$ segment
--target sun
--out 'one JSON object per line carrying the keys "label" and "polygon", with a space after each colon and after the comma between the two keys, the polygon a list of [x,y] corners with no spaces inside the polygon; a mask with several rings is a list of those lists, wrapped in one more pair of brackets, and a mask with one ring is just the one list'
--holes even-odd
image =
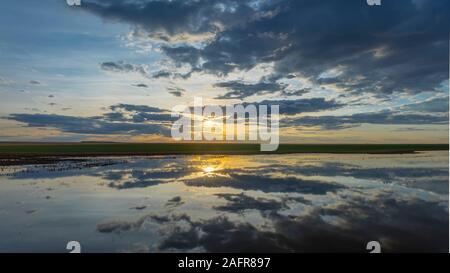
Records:
{"label": "sun", "polygon": [[204,172],[210,174],[208,173],[212,173],[216,170],[215,168],[211,166],[208,166],[204,168],[203,169]]}
{"label": "sun", "polygon": [[203,123],[204,126],[207,127],[213,127],[215,124],[216,123],[212,120],[205,120]]}

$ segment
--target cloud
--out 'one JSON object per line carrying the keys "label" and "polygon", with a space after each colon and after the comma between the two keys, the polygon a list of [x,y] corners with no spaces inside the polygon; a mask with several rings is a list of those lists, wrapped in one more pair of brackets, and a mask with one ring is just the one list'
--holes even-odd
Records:
{"label": "cloud", "polygon": [[101,233],[120,233],[138,229],[141,227],[150,216],[147,215],[142,217],[135,221],[123,221],[119,220],[107,221],[101,222],[97,224],[97,231]]}
{"label": "cloud", "polygon": [[158,71],[151,76],[156,79],[161,78],[167,78],[171,76],[172,74],[172,72],[165,70],[160,70],[162,71]]}
{"label": "cloud", "polygon": [[145,105],[122,104],[118,104],[110,106],[110,109],[114,111],[121,110],[132,112],[135,111],[135,112],[152,113],[159,113],[166,112],[166,110],[155,107],[153,107]]}
{"label": "cloud", "polygon": [[[316,206],[308,209],[300,215],[282,214],[275,210],[268,210],[262,214],[265,228],[257,226],[247,222],[237,221],[224,215],[208,218],[193,219],[188,214],[167,214],[163,215],[149,214],[132,221],[114,220],[101,222],[97,226],[98,231],[104,233],[123,233],[142,229],[146,223],[151,221],[160,225],[161,239],[158,245],[158,250],[170,250],[185,251],[197,249],[202,249],[208,252],[234,252],[238,253],[247,252],[366,252],[365,245],[369,238],[379,240],[383,247],[383,252],[444,252],[448,247],[446,241],[448,237],[448,213],[444,207],[437,202],[420,200],[416,198],[401,199],[388,192],[384,192],[373,195],[365,196],[352,193],[348,193],[345,197],[337,199],[332,205]],[[419,234],[418,230],[424,231]],[[336,219],[331,221],[326,219]]]}
{"label": "cloud", "polygon": [[290,192],[321,195],[325,194],[329,192],[333,192],[346,187],[333,183],[329,183],[321,181],[301,179],[294,177],[271,177],[260,175],[229,173],[229,177],[224,178],[222,177],[204,177],[196,179],[190,179],[183,182],[188,186],[195,187],[228,187],[247,191],[252,190],[262,191],[266,193],[277,192],[283,193]]}
{"label": "cloud", "polygon": [[139,65],[123,62],[125,61],[121,61],[117,62],[105,62],[100,65],[101,69],[105,71],[117,73],[137,73],[145,77],[149,77],[149,73],[147,71],[147,67],[144,65]]}
{"label": "cloud", "polygon": [[183,202],[181,197],[179,196],[177,196],[167,201],[166,206],[167,207],[172,207],[172,208],[180,206],[185,203]]}
{"label": "cloud", "polygon": [[[379,240],[385,252],[402,252],[406,251],[421,252],[439,252],[447,250],[448,229],[448,222],[447,211],[439,203],[412,198],[404,200],[395,198],[391,193],[381,193],[375,196],[361,197],[356,194],[349,194],[344,198],[338,199],[334,205],[317,206],[299,215],[286,215],[273,210],[263,213],[266,228],[258,227],[247,222],[233,221],[230,217],[224,216],[194,220],[186,214],[180,215],[161,216],[163,220],[161,230],[168,226],[172,227],[168,233],[159,244],[159,250],[173,250],[184,251],[201,248],[208,252],[342,252],[366,252],[365,245],[369,238]],[[428,232],[417,233],[417,230],[427,230]],[[336,219],[335,223],[327,219]]]}
{"label": "cloud", "polygon": [[363,113],[341,116],[309,116],[294,118],[286,118],[280,121],[282,126],[307,126],[305,127],[317,126],[327,130],[337,130],[360,126],[360,125],[365,123],[369,124],[394,125],[409,125],[448,124],[448,115],[413,114],[404,113],[396,111],[392,111],[386,110],[386,111]]}
{"label": "cloud", "polygon": [[103,134],[125,134],[130,135],[151,134],[155,134],[169,136],[171,131],[166,126],[159,124],[147,124],[109,122],[98,118],[99,117],[82,117],[68,116],[49,114],[12,114],[7,117],[7,119],[25,123],[27,127],[55,128],[63,132],[69,133],[102,135]]}
{"label": "cloud", "polygon": [[280,114],[289,115],[293,115],[308,112],[317,112],[325,110],[334,110],[340,108],[344,106],[344,104],[339,103],[334,100],[326,100],[323,98],[312,98],[308,99],[286,100],[265,100],[256,104],[259,105],[278,105]]}
{"label": "cloud", "polygon": [[138,87],[141,88],[148,88],[148,85],[141,83],[139,84],[133,84],[132,86]]}
{"label": "cloud", "polygon": [[23,123],[28,127],[54,128],[66,133],[89,134],[126,134],[130,135],[153,134],[165,136],[170,136],[170,123],[174,120],[168,111],[159,108],[142,105],[118,104],[110,106],[111,112],[107,112],[100,116],[86,117],[69,116],[50,114],[11,114],[5,119],[14,120]]}
{"label": "cloud", "polygon": [[153,39],[165,41],[189,41],[209,38],[216,33],[230,26],[237,25],[250,19],[257,17],[254,9],[249,2],[236,0],[185,0],[165,1],[161,0],[149,1],[144,0],[132,1],[119,1],[85,0],[81,8],[86,11],[100,16],[108,20],[116,22],[124,22],[133,25],[135,28],[134,34],[144,35]]}
{"label": "cloud", "polygon": [[186,92],[186,90],[182,88],[178,87],[167,87],[167,90],[168,92],[176,97],[182,97]]}
{"label": "cloud", "polygon": [[42,84],[38,81],[34,80],[30,80],[29,84],[30,83],[32,85],[39,85]]}
{"label": "cloud", "polygon": [[256,209],[262,211],[277,211],[287,206],[279,201],[265,198],[257,197],[259,198],[254,198],[243,193],[239,194],[232,194],[224,193],[215,195],[230,202],[228,204],[224,205],[215,206],[214,209],[220,211],[232,212],[237,213],[241,213],[246,210]]}
{"label": "cloud", "polygon": [[[448,78],[448,24],[446,19],[450,16],[447,0],[424,1],[402,0],[385,2],[379,10],[359,0],[349,0],[342,3],[331,0],[320,1],[302,0],[257,1],[217,0],[177,1],[148,0],[124,1],[87,0],[81,8],[109,21],[129,24],[133,27],[135,35],[165,42],[156,46],[178,66],[188,65],[192,71],[181,74],[163,68],[149,76],[145,67],[121,62],[110,62],[102,64],[105,70],[117,72],[121,71],[136,72],[152,78],[169,77],[187,79],[194,71],[219,75],[226,75],[234,71],[248,71],[263,63],[273,63],[273,75],[252,83],[241,79],[216,83],[215,87],[224,88],[229,92],[217,97],[223,99],[242,99],[252,95],[275,93],[285,96],[306,94],[310,89],[286,90],[286,86],[278,81],[297,75],[317,86],[336,88],[347,95],[371,93],[383,98],[395,93],[416,94],[427,91],[436,92],[436,88]],[[176,91],[175,96],[182,95]]]}
{"label": "cloud", "polygon": [[242,99],[254,95],[261,95],[279,92],[284,95],[293,95],[297,96],[302,95],[308,92],[306,89],[289,92],[286,90],[287,86],[279,83],[273,82],[246,83],[241,81],[231,81],[225,82],[218,83],[213,86],[223,88],[231,90],[223,95],[217,97],[217,99]]}
{"label": "cloud", "polygon": [[189,229],[176,229],[160,242],[159,249],[164,250],[170,249],[187,250],[199,247],[203,248],[209,252],[245,252],[250,251],[257,252],[266,251],[270,252],[277,251],[277,248],[273,248],[275,243],[263,233],[259,233],[255,227],[247,223],[235,223],[231,221],[225,216],[221,216],[209,219],[203,219],[194,221],[189,216],[185,215],[183,219],[172,218],[171,222],[184,222],[189,225]]}
{"label": "cloud", "polygon": [[[346,105],[333,100],[327,100],[323,98],[308,98],[306,99],[284,100],[264,100],[260,102],[254,103],[241,103],[245,108],[249,105],[255,105],[258,112],[259,106],[269,106],[268,111],[270,114],[270,106],[275,105],[279,105],[279,113],[282,115],[294,115],[302,113],[313,112],[318,112],[326,110],[333,110],[338,109]],[[218,105],[222,110],[225,115],[226,112],[226,105]],[[190,110],[193,111],[195,107],[191,107]]]}
{"label": "cloud", "polygon": [[437,97],[439,98],[434,98],[429,100],[418,103],[406,105],[400,108],[403,110],[408,111],[422,112],[429,113],[437,113],[441,112],[444,113],[448,113],[449,111],[449,97]]}
{"label": "cloud", "polygon": [[170,112],[166,110],[155,107],[144,105],[117,104],[116,104],[109,107],[112,112],[105,113],[102,117],[109,121],[115,121],[124,122],[124,121],[137,123],[150,122],[160,122],[169,123],[177,119],[172,117]]}
{"label": "cloud", "polygon": [[[448,77],[448,25],[446,20],[449,16],[448,2],[444,0],[426,1],[419,6],[410,0],[391,1],[384,3],[382,9],[375,9],[358,0],[352,0],[342,3],[335,1],[274,1],[260,7],[259,13],[264,12],[271,15],[226,28],[215,36],[206,46],[199,48],[187,45],[162,47],[164,53],[178,63],[184,63],[208,73],[223,75],[236,70],[248,70],[261,63],[274,62],[275,75],[284,76],[294,73],[301,75],[318,84],[332,84],[348,92],[355,93],[373,93],[382,96],[398,92],[412,94],[433,90]],[[318,77],[336,69],[339,68],[339,73],[331,73],[326,77]],[[236,91],[240,85],[235,85]]]}
{"label": "cloud", "polygon": [[145,105],[123,104],[117,104],[109,107],[112,112],[108,112],[102,115],[100,118],[108,121],[115,122],[121,122],[144,123],[153,122],[168,125],[177,118],[172,117],[170,112],[164,109],[149,106]]}
{"label": "cloud", "polygon": [[[19,171],[11,174],[11,179],[36,179],[66,177],[75,176],[81,173],[86,176],[101,177],[109,187],[120,190],[125,189],[151,187],[167,183],[183,181],[190,184],[190,177],[198,172],[198,168],[203,162],[191,162],[187,165],[189,158],[179,158],[166,157],[150,160],[132,161],[99,159],[67,161],[66,167],[63,172],[51,171],[44,167],[40,170],[35,166],[29,166],[30,171]],[[411,189],[417,189],[444,195],[448,195],[448,168],[442,167],[362,167],[358,165],[338,162],[328,162],[317,164],[304,163],[295,165],[278,162],[273,164],[255,167],[246,167],[245,173],[239,168],[225,168],[220,171],[220,176],[243,175],[261,176],[261,188],[266,189],[265,183],[273,183],[270,179],[266,180],[266,176],[273,174],[282,173],[288,177],[300,176],[305,177],[313,177],[319,175],[323,177],[344,177],[368,180],[379,183],[405,186]],[[243,202],[250,205],[255,203],[246,197],[236,196],[228,196],[216,195],[231,202]],[[217,181],[220,186],[234,187],[234,179],[230,178],[231,183],[227,186],[221,177],[205,178],[205,183],[213,184]],[[289,196],[280,198],[285,207],[291,201],[305,203],[309,202],[296,197]],[[196,180],[191,185],[195,187],[204,185]],[[296,190],[296,185],[293,181],[292,190]],[[253,184],[248,187],[258,188]],[[289,191],[284,189],[281,191],[289,193]],[[236,187],[240,187],[239,182]]]}

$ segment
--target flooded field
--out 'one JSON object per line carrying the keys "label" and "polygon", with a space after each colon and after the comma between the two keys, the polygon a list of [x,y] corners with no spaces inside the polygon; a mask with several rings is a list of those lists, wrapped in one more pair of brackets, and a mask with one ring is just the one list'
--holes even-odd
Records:
{"label": "flooded field", "polygon": [[340,252],[367,252],[366,245],[368,241],[379,241],[383,252],[406,252],[411,251],[448,252],[448,185],[448,151],[390,155],[365,155],[311,154],[227,156],[176,156],[75,159],[41,165],[0,166],[0,252],[68,252],[65,245],[70,241],[79,241],[83,252]]}

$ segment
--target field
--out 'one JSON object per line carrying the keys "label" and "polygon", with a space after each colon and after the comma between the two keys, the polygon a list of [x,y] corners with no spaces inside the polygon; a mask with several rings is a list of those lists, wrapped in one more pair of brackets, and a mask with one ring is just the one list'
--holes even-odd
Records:
{"label": "field", "polygon": [[[260,148],[260,144],[235,144],[213,143],[133,143],[0,143],[0,158],[28,157],[51,156],[113,156],[154,155],[172,155],[195,154],[225,154],[229,155],[252,154],[261,154]],[[266,153],[281,154],[296,153],[331,153],[354,154],[385,154],[412,153],[422,151],[449,150],[449,144],[363,144],[359,145],[355,144],[281,144],[276,152],[263,152]]]}

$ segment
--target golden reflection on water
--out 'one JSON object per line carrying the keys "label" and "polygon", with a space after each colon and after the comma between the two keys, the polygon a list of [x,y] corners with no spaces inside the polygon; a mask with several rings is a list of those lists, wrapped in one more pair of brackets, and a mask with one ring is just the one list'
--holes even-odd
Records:
{"label": "golden reflection on water", "polygon": [[[386,223],[386,233],[395,230],[390,240],[404,240],[406,247],[412,238],[399,236],[397,231],[409,226],[428,227],[427,221],[422,216],[430,213],[433,219],[442,219],[441,213],[448,213],[448,151],[399,155],[344,155],[322,154],[258,155],[235,156],[207,155],[170,157],[126,158],[117,165],[59,171],[55,167],[32,166],[10,167],[0,168],[0,224],[0,241],[9,243],[0,245],[0,251],[25,251],[37,242],[41,243],[39,251],[56,251],[44,247],[60,244],[59,237],[55,238],[54,233],[63,231],[62,235],[75,234],[92,246],[91,250],[118,252],[128,249],[132,252],[137,241],[148,247],[148,251],[162,251],[158,247],[165,239],[166,234],[180,236],[178,231],[195,230],[208,245],[217,239],[216,234],[240,234],[240,227],[249,227],[261,234],[275,233],[268,240],[275,238],[289,238],[303,251],[302,240],[308,236],[295,237],[297,230],[308,231],[324,227],[324,231],[336,230],[335,236],[340,243],[343,238],[363,238],[368,234],[359,232],[369,230],[374,219],[387,219],[378,223],[369,237],[377,238],[386,235],[382,229]],[[99,223],[109,223],[120,231],[120,239],[111,244],[117,234],[98,230]],[[437,236],[445,229],[445,225],[432,225],[436,245],[445,240]],[[416,216],[407,212],[418,208],[427,213]],[[68,214],[80,221],[75,227],[66,217]],[[407,229],[404,234],[414,234],[414,239],[421,238],[421,232],[413,233]],[[397,217],[403,211],[412,218]],[[30,230],[40,231],[38,240]],[[429,237],[424,238],[425,246],[430,246]],[[294,228],[278,228],[285,223]],[[245,239],[241,249],[249,249]],[[255,246],[262,239],[256,235]],[[121,231],[122,226],[134,228]],[[410,173],[414,168],[419,169],[417,173]],[[152,219],[170,219],[161,222]],[[97,228],[96,237],[91,233]],[[195,238],[194,247],[199,246]],[[275,245],[285,245],[283,241]],[[386,184],[386,178],[392,183]]]}

